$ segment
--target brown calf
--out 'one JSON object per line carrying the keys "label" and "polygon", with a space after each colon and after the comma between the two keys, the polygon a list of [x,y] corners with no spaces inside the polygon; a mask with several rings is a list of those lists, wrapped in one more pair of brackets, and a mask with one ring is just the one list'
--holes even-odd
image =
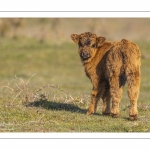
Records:
{"label": "brown calf", "polygon": [[[118,42],[109,42],[105,41],[105,37],[99,37],[95,34],[88,32],[86,32],[79,35],[77,34],[72,34],[71,37],[72,39],[79,47],[78,51],[85,70],[86,75],[89,77],[93,85],[91,96],[92,98],[91,103],[88,109],[87,114],[92,114],[96,111],[98,100],[102,97],[103,105],[102,114],[106,115],[110,114],[113,117],[118,117],[119,111],[119,104],[122,97],[122,88],[125,84],[126,80],[128,84],[128,95],[130,102],[130,107],[129,114],[130,120],[137,120],[138,117],[137,102],[140,86],[140,63],[141,65],[140,58],[141,56],[139,48],[136,44],[125,39]],[[112,98],[112,107],[110,110],[110,101]]]}

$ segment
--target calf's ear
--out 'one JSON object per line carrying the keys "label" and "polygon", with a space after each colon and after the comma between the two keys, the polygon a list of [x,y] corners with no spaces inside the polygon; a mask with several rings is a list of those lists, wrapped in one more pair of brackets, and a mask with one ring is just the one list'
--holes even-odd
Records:
{"label": "calf's ear", "polygon": [[77,45],[79,41],[79,35],[77,34],[71,34],[71,38]]}
{"label": "calf's ear", "polygon": [[104,44],[104,43],[106,39],[105,37],[97,37],[97,47],[99,47]]}

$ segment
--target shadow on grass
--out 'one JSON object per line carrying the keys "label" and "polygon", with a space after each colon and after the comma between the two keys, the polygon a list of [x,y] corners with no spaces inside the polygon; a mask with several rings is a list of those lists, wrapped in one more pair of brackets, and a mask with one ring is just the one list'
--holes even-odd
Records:
{"label": "shadow on grass", "polygon": [[55,102],[44,100],[39,100],[37,101],[28,103],[26,106],[29,107],[39,107],[49,110],[55,110],[59,111],[63,110],[67,111],[80,113],[84,114],[86,113],[86,109],[82,109],[77,106],[73,105],[74,104],[69,104],[57,102]]}

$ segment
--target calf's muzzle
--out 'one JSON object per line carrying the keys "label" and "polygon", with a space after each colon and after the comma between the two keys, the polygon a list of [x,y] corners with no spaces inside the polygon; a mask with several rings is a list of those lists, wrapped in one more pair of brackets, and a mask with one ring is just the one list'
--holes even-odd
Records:
{"label": "calf's muzzle", "polygon": [[81,57],[84,59],[88,59],[90,56],[88,52],[81,52]]}

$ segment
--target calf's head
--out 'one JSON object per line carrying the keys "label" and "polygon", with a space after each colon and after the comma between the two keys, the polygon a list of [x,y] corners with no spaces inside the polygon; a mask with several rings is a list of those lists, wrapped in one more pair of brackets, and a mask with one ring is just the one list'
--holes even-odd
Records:
{"label": "calf's head", "polygon": [[86,32],[84,33],[77,35],[79,34],[72,34],[71,37],[73,41],[77,44],[78,44],[79,49],[78,50],[80,56],[82,61],[88,61],[88,60],[93,58],[95,55],[99,47],[103,45],[105,41],[105,37],[99,37],[95,34],[93,34],[90,32]]}

